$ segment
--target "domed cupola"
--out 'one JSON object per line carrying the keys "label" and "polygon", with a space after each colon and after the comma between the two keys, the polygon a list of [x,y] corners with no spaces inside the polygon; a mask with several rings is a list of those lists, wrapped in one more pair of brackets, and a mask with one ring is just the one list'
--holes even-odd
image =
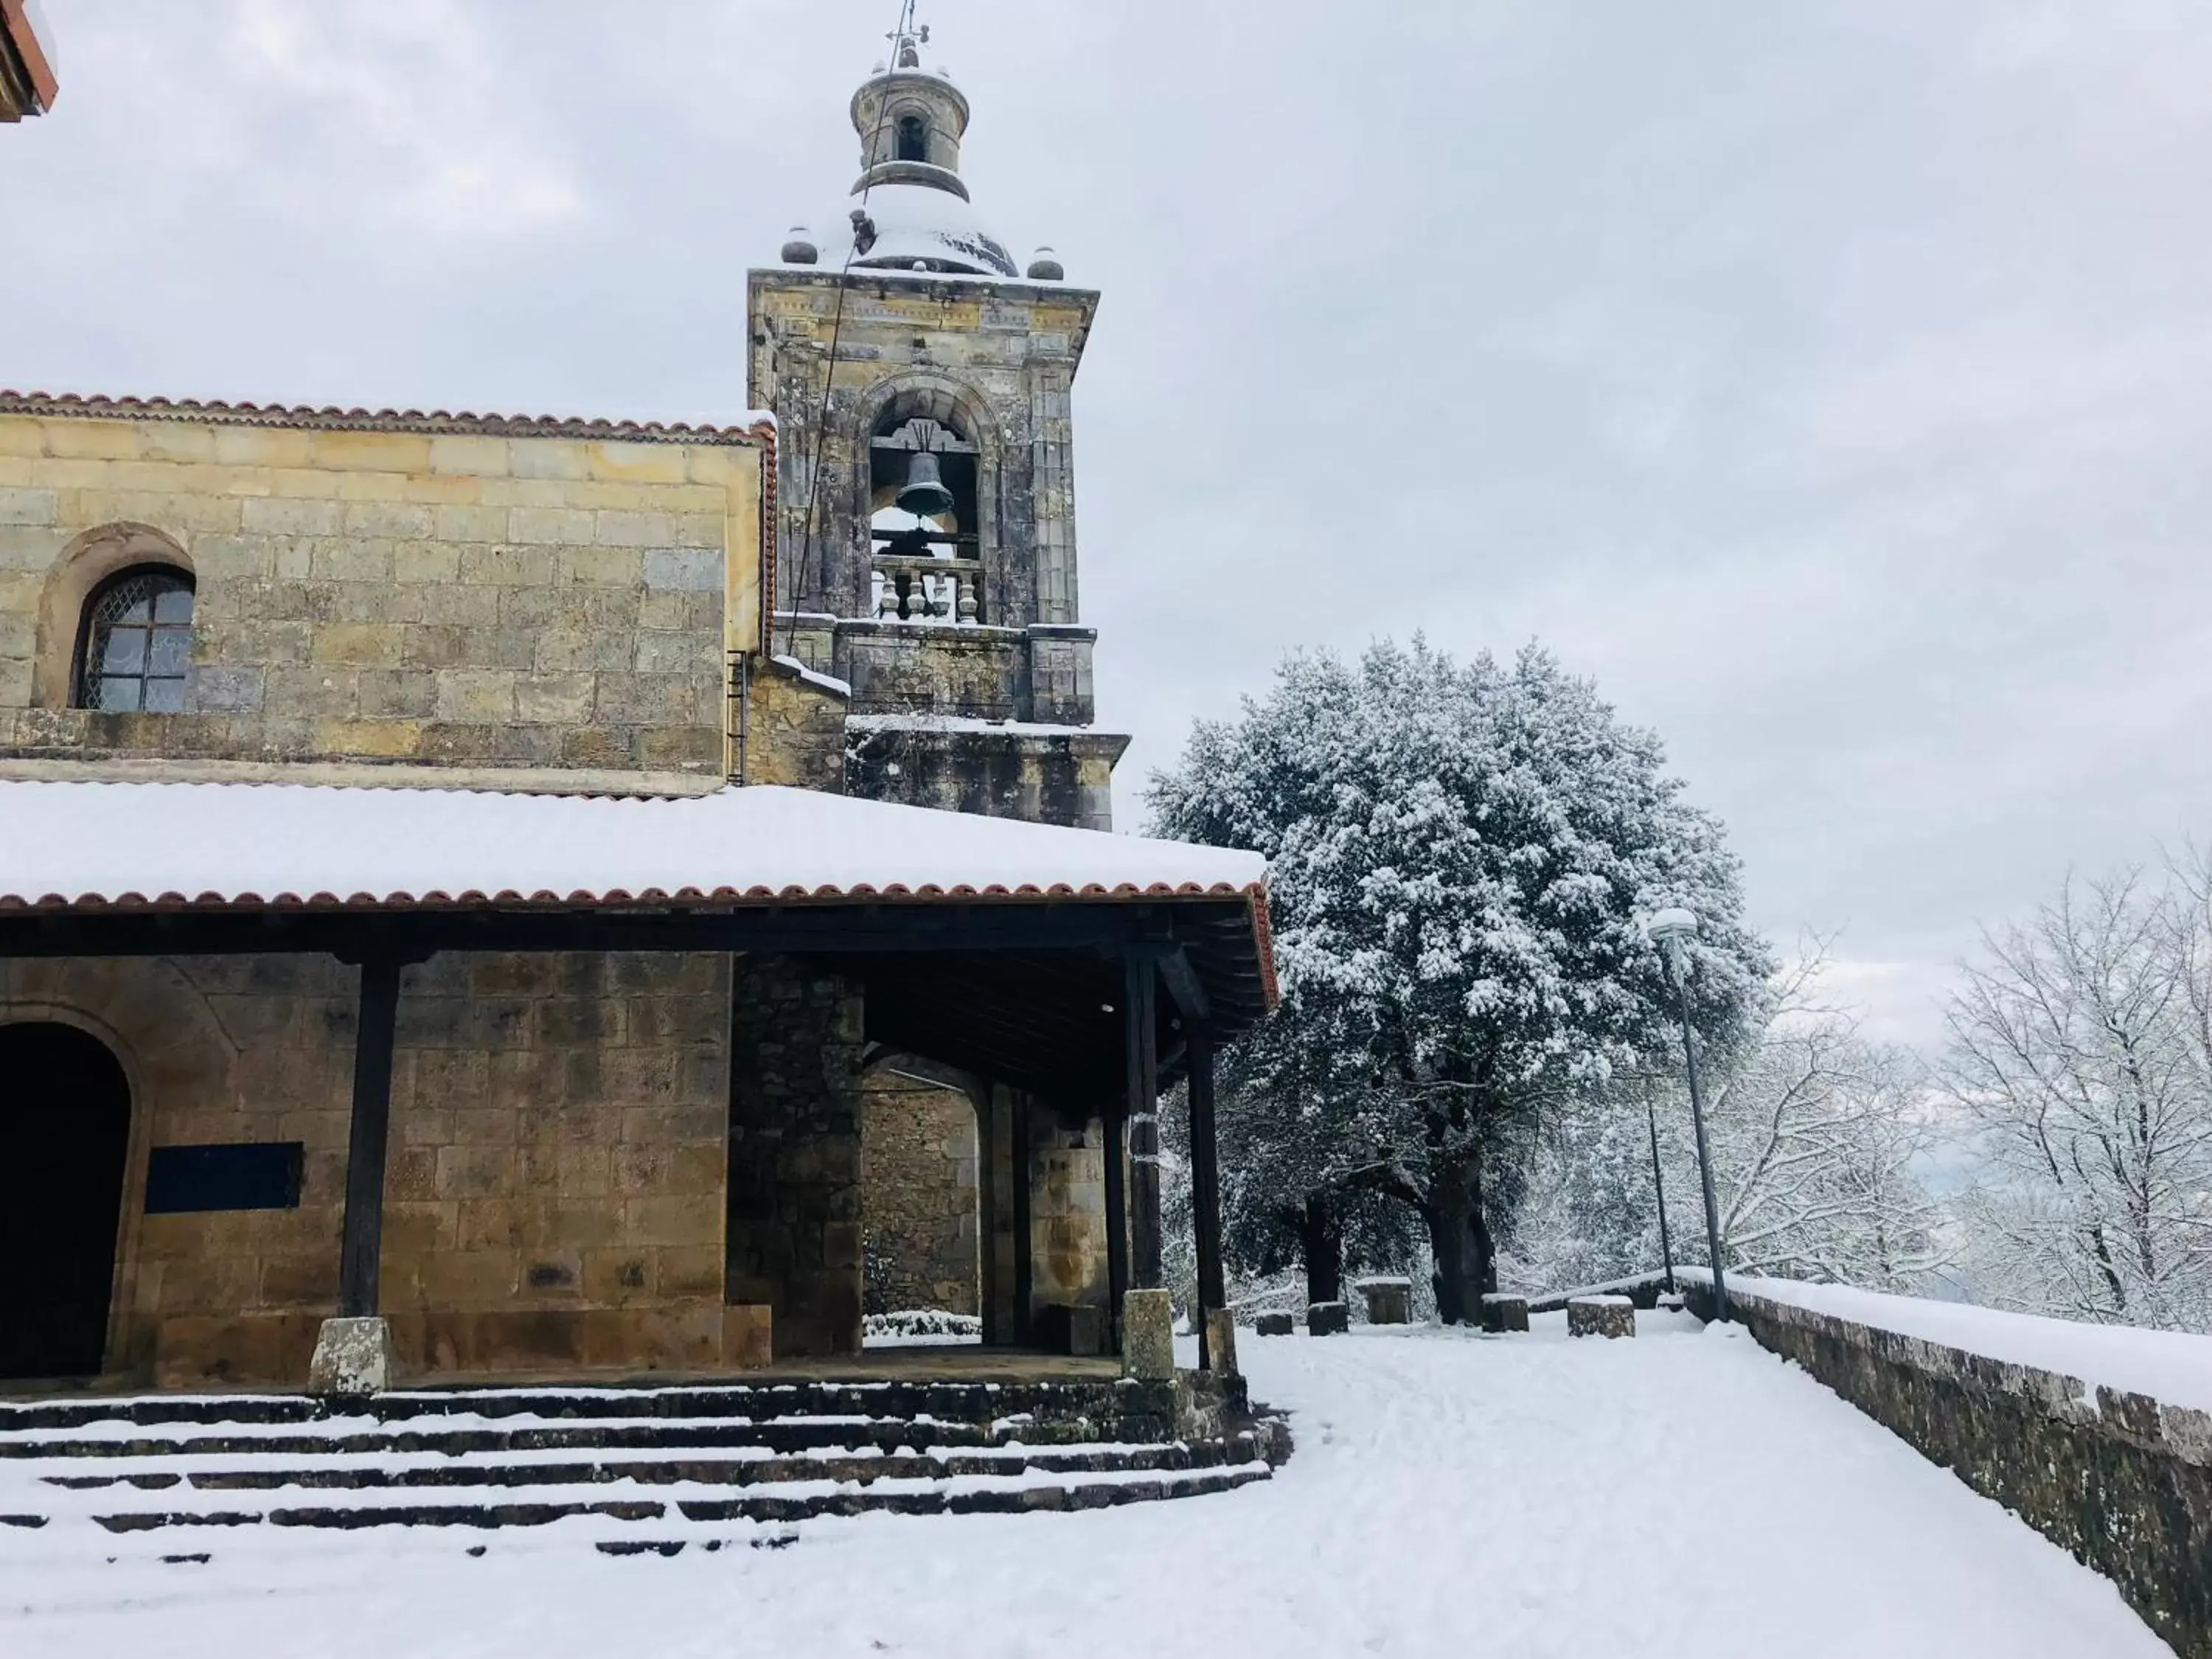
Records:
{"label": "domed cupola", "polygon": [[986,229],[969,203],[969,190],[958,173],[960,147],[970,118],[969,100],[942,69],[925,69],[921,58],[928,32],[925,27],[896,35],[890,66],[879,68],[852,96],[851,119],[862,141],[862,173],[853,187],[849,223],[836,234],[836,260],[858,267],[1017,276],[1021,274],[1005,246]]}

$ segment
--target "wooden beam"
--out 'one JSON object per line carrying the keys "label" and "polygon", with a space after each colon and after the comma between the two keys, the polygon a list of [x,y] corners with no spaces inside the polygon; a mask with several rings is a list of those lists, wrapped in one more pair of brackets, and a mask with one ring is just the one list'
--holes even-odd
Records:
{"label": "wooden beam", "polygon": [[401,958],[390,953],[367,956],[361,963],[359,1006],[340,1267],[339,1315],[343,1317],[368,1317],[379,1313],[381,1228]]}
{"label": "wooden beam", "polygon": [[1211,1002],[1186,950],[1179,946],[1158,957],[1159,973],[1186,1024],[1194,1028],[1211,1018]]}
{"label": "wooden beam", "polygon": [[1029,1095],[1024,1091],[1011,1091],[1010,1158],[1014,1217],[1014,1338],[1020,1342],[1030,1341],[1034,1332],[1033,1208],[1034,1175],[1030,1149],[1030,1112]]}
{"label": "wooden beam", "polygon": [[1158,1119],[1157,975],[1152,952],[1134,952],[1125,957],[1124,1025],[1129,1179],[1131,1289],[1161,1289],[1163,1274]]}
{"label": "wooden beam", "polygon": [[1107,1317],[1110,1334],[1109,1351],[1120,1352],[1122,1297],[1128,1286],[1128,1214],[1125,1182],[1125,1152],[1122,1112],[1117,1102],[1102,1109],[1103,1163],[1109,1287]]}
{"label": "wooden beam", "polygon": [[1198,1306],[1195,1322],[1200,1334],[1201,1369],[1212,1369],[1212,1358],[1208,1351],[1206,1314],[1226,1307],[1225,1281],[1221,1251],[1218,1176],[1216,1137],[1213,1054],[1211,1038],[1202,1026],[1194,1026],[1189,1035],[1188,1095],[1192,1170]]}
{"label": "wooden beam", "polygon": [[1010,1229],[1000,1212],[998,1170],[998,1139],[1000,1091],[987,1085],[970,1096],[976,1115],[977,1287],[981,1340],[986,1347],[1006,1344],[1008,1334],[1001,1327],[999,1240]]}
{"label": "wooden beam", "polygon": [[297,953],[349,955],[370,932],[417,960],[439,951],[647,951],[892,954],[1021,950],[1117,951],[1141,923],[1130,905],[945,902],[892,906],[842,904],[702,910],[453,910],[408,908],[374,911],[58,912],[0,915],[0,957]]}

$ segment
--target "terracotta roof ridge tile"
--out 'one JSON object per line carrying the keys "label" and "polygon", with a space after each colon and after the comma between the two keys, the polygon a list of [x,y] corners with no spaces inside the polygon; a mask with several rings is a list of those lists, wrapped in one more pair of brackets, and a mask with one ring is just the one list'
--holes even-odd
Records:
{"label": "terracotta roof ridge tile", "polygon": [[599,438],[621,441],[739,443],[775,441],[775,419],[769,410],[746,410],[742,423],[727,425],[435,410],[350,408],[69,393],[0,389],[0,413],[74,417],[210,421],[216,423],[337,430],[371,430],[442,434]]}

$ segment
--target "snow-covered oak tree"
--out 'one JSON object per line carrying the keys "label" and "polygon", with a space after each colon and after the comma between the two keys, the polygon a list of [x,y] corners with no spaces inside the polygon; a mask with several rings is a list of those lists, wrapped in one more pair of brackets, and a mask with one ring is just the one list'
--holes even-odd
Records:
{"label": "snow-covered oak tree", "polygon": [[2156,883],[2138,872],[2091,884],[2069,880],[2027,924],[1990,933],[1949,1011],[1951,1043],[1943,1073],[1951,1095],[1981,1127],[1985,1168],[1963,1208],[1976,1290],[1997,1304],[2089,1320],[2212,1331],[2212,867],[2192,854]]}
{"label": "snow-covered oak tree", "polygon": [[1592,688],[1533,646],[1506,665],[1483,655],[1462,665],[1416,641],[1376,644],[1352,666],[1325,653],[1290,657],[1271,690],[1231,722],[1199,724],[1177,768],[1152,778],[1154,832],[1267,854],[1284,1006],[1226,1062],[1222,1092],[1223,1144],[1267,1149],[1224,1168],[1224,1190],[1249,1182],[1280,1210],[1302,1209],[1309,1196],[1382,1192],[1413,1206],[1430,1234],[1440,1317],[1459,1322],[1495,1279],[1495,1235],[1511,1211],[1529,1138],[1588,1086],[1663,1050],[1672,1036],[1673,1001],[1638,917],[1658,905],[1686,904],[1702,921],[1690,981],[1693,1021],[1715,1042],[1731,1039],[1759,1000],[1768,953],[1742,922],[1738,871],[1717,820],[1685,803],[1654,736],[1620,722]]}

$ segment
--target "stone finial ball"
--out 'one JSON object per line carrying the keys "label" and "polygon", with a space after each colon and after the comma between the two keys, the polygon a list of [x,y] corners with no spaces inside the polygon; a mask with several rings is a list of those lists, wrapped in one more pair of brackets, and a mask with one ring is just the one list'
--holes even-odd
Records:
{"label": "stone finial ball", "polygon": [[1054,282],[1065,280],[1065,270],[1050,246],[1042,246],[1036,249],[1026,270],[1027,277],[1033,281]]}
{"label": "stone finial ball", "polygon": [[784,264],[813,264],[819,259],[818,249],[805,226],[793,226],[781,250],[781,259]]}

